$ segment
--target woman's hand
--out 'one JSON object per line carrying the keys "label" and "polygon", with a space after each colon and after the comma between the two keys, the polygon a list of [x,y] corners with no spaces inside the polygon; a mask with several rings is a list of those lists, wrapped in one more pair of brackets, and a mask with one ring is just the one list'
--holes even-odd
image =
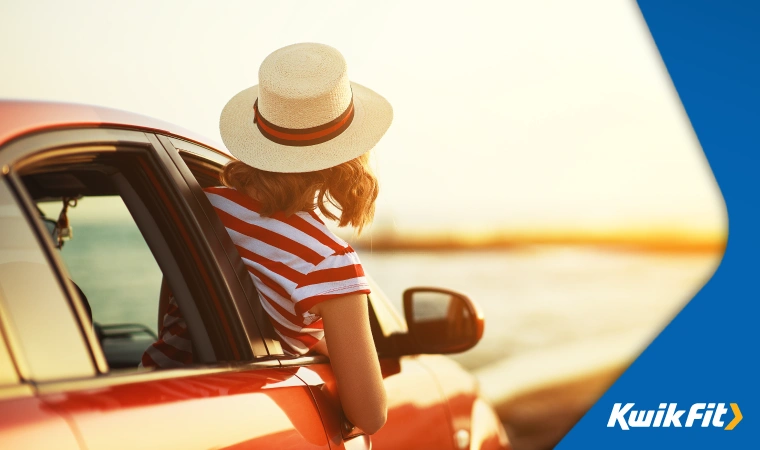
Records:
{"label": "woman's hand", "polygon": [[345,415],[354,425],[368,434],[374,434],[385,424],[387,413],[386,394],[379,363],[370,328],[367,298],[365,294],[355,294],[328,300],[313,307],[310,312],[321,316],[324,324],[325,338],[322,342],[329,341],[329,354],[332,368],[336,379],[338,392]]}

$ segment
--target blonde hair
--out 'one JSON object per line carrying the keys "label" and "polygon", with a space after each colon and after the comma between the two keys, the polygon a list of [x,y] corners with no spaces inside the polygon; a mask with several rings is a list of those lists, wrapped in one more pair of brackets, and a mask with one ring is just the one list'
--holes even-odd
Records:
{"label": "blonde hair", "polygon": [[[261,215],[270,216],[281,210],[287,217],[299,211],[313,210],[318,208],[325,217],[337,221],[340,227],[350,225],[359,232],[372,221],[375,210],[375,203],[378,193],[378,183],[369,166],[369,151],[359,157],[334,167],[312,172],[298,173],[288,173],[270,172],[255,168],[239,161],[232,161],[224,167],[221,177],[222,183],[243,193],[259,201],[262,205]],[[327,208],[326,202],[332,205],[340,212],[338,217]]]}

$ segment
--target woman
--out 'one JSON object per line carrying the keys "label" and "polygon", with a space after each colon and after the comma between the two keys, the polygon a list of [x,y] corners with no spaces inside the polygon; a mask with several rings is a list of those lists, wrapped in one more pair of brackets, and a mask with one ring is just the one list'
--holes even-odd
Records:
{"label": "woman", "polygon": [[[323,44],[296,44],[275,51],[264,60],[259,70],[259,84],[236,94],[223,109],[220,122],[221,135],[227,148],[240,160],[226,165],[221,178],[225,186],[205,190],[250,271],[264,307],[286,350],[297,355],[315,351],[330,356],[344,412],[352,423],[370,435],[380,429],[386,420],[386,396],[369,324],[366,296],[370,291],[357,255],[350,246],[332,233],[315,211],[343,226],[350,225],[359,231],[371,222],[379,186],[368,165],[368,151],[376,144],[391,124],[393,110],[384,98],[362,86],[348,80],[344,57],[336,50]],[[146,351],[141,364],[147,367],[174,367],[192,362],[192,350],[187,329],[173,297],[164,308],[161,339]],[[337,208],[337,214],[328,210],[328,203]]]}

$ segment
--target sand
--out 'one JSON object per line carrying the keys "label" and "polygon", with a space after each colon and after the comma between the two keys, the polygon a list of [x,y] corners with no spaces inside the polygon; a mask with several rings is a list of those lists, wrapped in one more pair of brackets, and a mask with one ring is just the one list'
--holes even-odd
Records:
{"label": "sand", "polygon": [[517,356],[484,367],[474,372],[480,381],[482,394],[495,408],[504,424],[511,443],[515,450],[552,449],[570,429],[616,380],[652,339],[651,329],[639,329],[600,339],[579,341]]}

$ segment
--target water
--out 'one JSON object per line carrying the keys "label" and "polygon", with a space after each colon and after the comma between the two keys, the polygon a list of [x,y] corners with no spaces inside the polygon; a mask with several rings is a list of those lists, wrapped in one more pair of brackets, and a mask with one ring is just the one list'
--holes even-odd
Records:
{"label": "water", "polygon": [[[707,281],[719,262],[719,255],[690,254],[672,255],[621,252],[583,247],[531,247],[515,251],[399,252],[359,252],[365,269],[376,280],[392,303],[402,312],[402,291],[411,286],[439,286],[464,292],[481,305],[486,317],[485,334],[480,344],[468,352],[454,357],[470,369],[514,355],[523,354],[570,342],[597,338],[601,339],[633,329],[660,330]],[[66,243],[62,253],[73,279],[87,295],[98,323],[141,323],[156,331],[157,305],[161,274],[150,251],[133,223],[99,225],[80,223],[74,229],[74,239]]]}
{"label": "water", "polygon": [[134,223],[103,223],[77,223],[74,228],[74,238],[66,243],[61,251],[71,278],[85,294],[92,308],[94,320],[101,324],[136,323],[146,325],[156,333],[159,291],[162,279],[162,274],[151,252]]}
{"label": "water", "polygon": [[631,330],[651,330],[652,337],[667,324],[712,275],[719,261],[719,255],[667,255],[623,252],[585,247],[533,247],[517,251],[497,251],[365,253],[361,255],[366,269],[380,285],[389,299],[401,310],[402,292],[411,286],[438,286],[460,291],[467,294],[482,306],[486,322],[484,336],[481,342],[469,352],[453,357],[471,369],[506,357],[596,337],[602,339]]}

